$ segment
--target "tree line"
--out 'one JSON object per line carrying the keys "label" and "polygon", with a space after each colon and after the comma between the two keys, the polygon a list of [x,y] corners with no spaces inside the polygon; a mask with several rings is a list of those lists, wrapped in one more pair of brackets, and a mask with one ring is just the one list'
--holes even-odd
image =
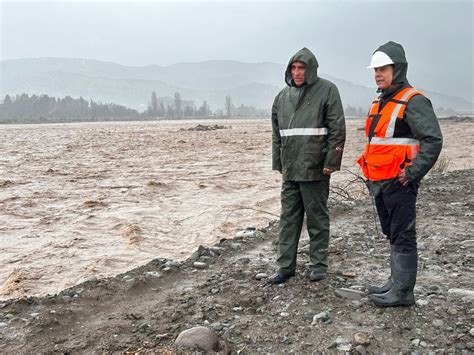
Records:
{"label": "tree line", "polygon": [[45,95],[29,95],[25,93],[14,96],[6,95],[0,106],[0,123],[43,123],[66,122],[84,122],[126,120],[178,119],[191,118],[205,118],[214,117],[221,118],[265,116],[267,111],[244,105],[234,106],[230,96],[226,96],[223,109],[217,109],[214,113],[210,108],[209,104],[204,100],[198,108],[191,100],[184,100],[179,92],[175,93],[173,98],[165,97],[157,97],[156,93],[152,91],[150,102],[146,110],[142,113],[118,104],[97,102],[83,98],[75,99],[69,96],[62,98],[56,98]]}
{"label": "tree line", "polygon": [[102,121],[136,119],[140,116],[138,111],[116,104],[105,104],[100,102],[88,101],[82,98],[76,99],[69,96],[57,99],[46,95],[39,96],[35,95],[30,96],[24,93],[13,97],[6,95],[0,107],[0,123],[40,123],[90,121]]}

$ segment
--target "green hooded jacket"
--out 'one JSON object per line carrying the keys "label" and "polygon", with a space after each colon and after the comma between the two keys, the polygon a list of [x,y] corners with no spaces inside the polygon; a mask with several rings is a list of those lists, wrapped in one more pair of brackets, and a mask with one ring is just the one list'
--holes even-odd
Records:
{"label": "green hooded jacket", "polygon": [[[404,114],[404,119],[397,123],[403,131],[411,131],[412,137],[420,141],[420,149],[412,164],[404,170],[409,181],[419,182],[434,165],[441,151],[442,147],[443,139],[438,120],[435,114],[430,100],[423,95],[416,95],[408,101]],[[389,41],[375,50],[386,53],[394,63],[393,68],[394,73],[391,86],[384,90],[379,90],[381,103],[379,109],[381,110],[385,104],[401,90],[407,87],[412,87],[407,79],[407,69],[408,65],[403,47],[399,44],[395,42]],[[374,196],[378,195],[386,184],[393,179],[382,181],[369,183],[369,189]]]}
{"label": "green hooded jacket", "polygon": [[[313,181],[326,179],[330,177],[322,173],[324,167],[334,170],[340,170],[343,149],[345,141],[345,122],[343,108],[337,87],[331,82],[317,76],[318,63],[313,53],[304,47],[290,59],[285,74],[286,87],[279,92],[274,101],[272,109],[272,169],[282,172],[284,181]],[[300,87],[296,87],[291,77],[291,64],[298,61],[306,64],[305,77],[305,83]]]}

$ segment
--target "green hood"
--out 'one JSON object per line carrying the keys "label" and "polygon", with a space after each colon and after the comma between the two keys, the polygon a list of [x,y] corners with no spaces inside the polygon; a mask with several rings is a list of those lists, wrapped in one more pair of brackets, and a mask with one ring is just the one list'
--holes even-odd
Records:
{"label": "green hood", "polygon": [[390,41],[377,48],[374,52],[378,51],[383,52],[391,58],[394,63],[394,73],[392,83],[393,85],[397,85],[401,84],[405,85],[408,83],[407,76],[407,70],[408,64],[405,55],[405,51],[401,45],[392,41]]}
{"label": "green hood", "polygon": [[297,61],[302,62],[306,65],[305,77],[305,81],[306,85],[312,85],[316,83],[318,78],[317,76],[318,62],[314,54],[310,50],[305,47],[298,51],[289,61],[287,68],[285,72],[285,81],[288,86],[295,86],[291,74],[291,64]]}

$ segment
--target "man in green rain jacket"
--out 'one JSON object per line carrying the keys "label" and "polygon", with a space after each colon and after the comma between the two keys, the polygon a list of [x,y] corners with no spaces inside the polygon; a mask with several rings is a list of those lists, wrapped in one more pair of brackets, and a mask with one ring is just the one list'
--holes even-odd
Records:
{"label": "man in green rain jacket", "polygon": [[319,281],[326,278],[328,265],[329,219],[327,204],[329,192],[329,182],[331,173],[340,169],[345,138],[345,123],[343,109],[337,87],[331,82],[317,76],[318,63],[313,53],[304,47],[290,59],[285,74],[286,87],[276,96],[272,109],[272,168],[282,173],[281,210],[280,229],[277,260],[278,271],[267,280],[272,284],[284,283],[295,274],[297,250],[305,212],[307,220],[307,228],[310,239],[310,270],[309,277],[311,281]]}

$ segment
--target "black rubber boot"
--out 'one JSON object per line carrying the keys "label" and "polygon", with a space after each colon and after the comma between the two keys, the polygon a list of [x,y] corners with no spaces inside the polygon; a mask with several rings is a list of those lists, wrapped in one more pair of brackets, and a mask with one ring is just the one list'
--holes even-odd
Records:
{"label": "black rubber boot", "polygon": [[[368,293],[371,294],[380,294],[388,292],[391,288],[393,283],[392,282],[392,275],[390,275],[390,276],[385,284],[381,285],[369,285],[368,288]],[[390,249],[390,268],[392,264],[393,252],[393,246],[391,246]]]}
{"label": "black rubber boot", "polygon": [[417,270],[417,251],[407,252],[399,252],[394,250],[392,258],[392,280],[393,284],[390,290],[382,294],[372,294],[370,297],[376,306],[381,307],[405,307],[415,305],[415,299],[413,291],[416,282]]}
{"label": "black rubber boot", "polygon": [[392,284],[392,279],[390,276],[389,278],[385,284],[381,285],[369,285],[368,288],[368,293],[371,294],[382,294],[387,292],[391,289],[393,282]]}
{"label": "black rubber boot", "polygon": [[267,283],[268,284],[279,284],[284,283],[290,279],[290,278],[295,276],[295,272],[284,273],[280,271],[277,272],[268,278]]}

